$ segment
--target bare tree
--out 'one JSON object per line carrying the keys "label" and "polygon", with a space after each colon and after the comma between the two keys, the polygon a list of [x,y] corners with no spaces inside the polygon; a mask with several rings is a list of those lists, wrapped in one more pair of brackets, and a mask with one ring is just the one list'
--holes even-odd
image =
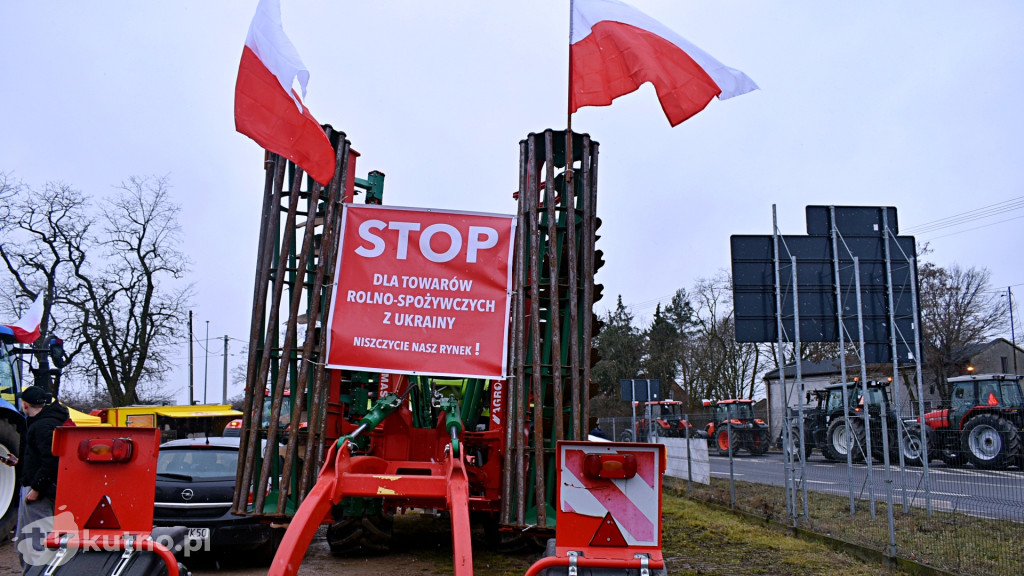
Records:
{"label": "bare tree", "polygon": [[48,295],[41,332],[59,332],[67,344],[68,355],[75,359],[67,373],[86,386],[102,381],[112,405],[118,406],[167,397],[166,391],[156,388],[170,367],[167,356],[171,344],[186,337],[181,329],[192,290],[182,279],[188,270],[188,260],[180,249],[179,207],[171,201],[166,178],[131,178],[122,183],[115,194],[95,207],[86,195],[65,184],[49,183],[38,191],[0,174],[0,198],[4,199],[0,213],[0,256],[6,269],[2,279],[4,293],[0,305],[6,315],[23,308],[43,289]]}
{"label": "bare tree", "polygon": [[763,370],[765,358],[757,344],[737,342],[735,338],[735,324],[732,311],[730,277],[723,272],[712,278],[699,279],[691,292],[695,314],[695,329],[693,335],[684,343],[682,361],[682,385],[691,398],[723,399],[728,398],[752,398],[760,392],[761,385],[758,377]]}
{"label": "bare tree", "polygon": [[1000,298],[1001,294],[990,288],[990,273],[987,269],[965,268],[955,265],[947,269],[926,262],[919,268],[922,329],[922,340],[924,347],[924,368],[932,376],[942,398],[948,398],[950,391],[947,378],[959,370],[967,359],[962,354],[969,346],[982,343],[989,339],[1008,314],[1007,301]]}
{"label": "bare tree", "polygon": [[[84,250],[92,222],[87,212],[88,203],[82,193],[65,184],[49,183],[42,189],[33,189],[0,173],[0,206],[0,255],[7,272],[3,279],[0,309],[5,316],[16,318],[43,291],[45,304],[40,326],[40,338],[35,347],[42,350],[47,336],[54,333],[64,336],[74,334],[77,323],[74,312],[68,310],[66,295],[75,284],[70,265],[72,252]],[[49,359],[45,351],[36,354],[35,383],[48,388],[55,395],[59,394],[60,380],[50,381]],[[80,341],[77,346],[66,349],[68,359],[74,359],[83,349]]]}
{"label": "bare tree", "polygon": [[139,403],[139,385],[162,380],[170,367],[166,354],[175,340],[183,337],[184,314],[193,290],[190,285],[172,286],[188,272],[188,259],[180,250],[180,229],[177,218],[180,208],[171,201],[166,178],[146,178],[132,177],[121,184],[117,194],[106,203],[102,219],[103,236],[96,242],[104,261],[94,264],[85,252],[73,253],[74,273],[80,284],[71,300],[82,318],[82,337],[96,363],[96,370],[105,384],[115,406]]}

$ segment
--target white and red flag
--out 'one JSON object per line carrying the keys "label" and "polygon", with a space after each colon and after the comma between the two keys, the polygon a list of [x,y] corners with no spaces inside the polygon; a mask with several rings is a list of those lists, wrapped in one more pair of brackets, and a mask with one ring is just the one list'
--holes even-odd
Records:
{"label": "white and red flag", "polygon": [[[302,101],[306,94],[309,73],[294,46],[282,28],[280,0],[260,0],[248,32],[240,63],[235,92],[235,122],[237,131],[250,137],[264,148],[292,160],[318,182],[325,186],[335,174],[335,152],[319,123],[312,115]],[[301,97],[292,86],[297,80],[301,93]]]}
{"label": "white and red flag", "polygon": [[726,66],[670,29],[631,6],[617,0],[572,0],[570,43],[570,114],[585,106],[609,106],[615,98],[633,92],[646,82],[653,83],[664,111],[671,125],[675,126],[704,109],[714,96],[722,100],[758,89],[756,83],[740,71]]}
{"label": "white and red flag", "polygon": [[15,324],[3,325],[12,331],[16,341],[25,344],[30,344],[36,341],[40,335],[40,326],[44,308],[44,292],[40,291],[34,302]]}

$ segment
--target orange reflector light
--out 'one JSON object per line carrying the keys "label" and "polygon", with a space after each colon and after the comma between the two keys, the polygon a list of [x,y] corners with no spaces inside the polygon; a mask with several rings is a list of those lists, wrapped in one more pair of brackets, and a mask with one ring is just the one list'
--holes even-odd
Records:
{"label": "orange reflector light", "polygon": [[133,451],[132,440],[127,438],[108,439],[85,439],[80,442],[78,448],[78,455],[80,460],[88,462],[126,462],[130,461]]}
{"label": "orange reflector light", "polygon": [[626,479],[634,477],[637,471],[637,464],[634,454],[588,454],[584,460],[584,475],[590,478],[621,479]]}
{"label": "orange reflector light", "polygon": [[226,425],[225,429],[241,429],[243,421],[240,419],[236,419],[231,421]]}

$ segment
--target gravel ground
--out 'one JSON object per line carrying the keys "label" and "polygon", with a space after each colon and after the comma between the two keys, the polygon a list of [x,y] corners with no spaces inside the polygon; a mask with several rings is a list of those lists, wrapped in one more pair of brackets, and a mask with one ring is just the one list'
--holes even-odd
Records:
{"label": "gravel ground", "polygon": [[[452,574],[450,533],[440,518],[400,518],[396,525],[393,552],[385,556],[366,558],[333,558],[321,532],[312,543],[298,572],[300,576],[384,575],[391,576],[423,576],[437,573]],[[245,557],[239,556],[220,560],[202,557],[186,559],[185,563],[195,576],[263,576],[268,572],[265,566],[245,566]],[[12,543],[0,544],[0,576],[13,576],[22,574]],[[481,556],[474,561],[478,573],[500,574],[504,571],[491,571],[489,556],[485,552],[483,542],[474,541],[474,553],[481,549]],[[515,574],[522,574],[538,555],[532,553],[503,560],[502,565],[510,563]]]}

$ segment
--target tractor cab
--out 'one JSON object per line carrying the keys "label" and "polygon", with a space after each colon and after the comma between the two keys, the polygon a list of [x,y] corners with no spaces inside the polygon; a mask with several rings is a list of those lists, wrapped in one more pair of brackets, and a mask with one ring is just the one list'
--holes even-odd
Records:
{"label": "tractor cab", "polygon": [[752,409],[753,401],[737,399],[739,400],[724,400],[717,403],[715,411],[715,420],[718,422],[724,422],[728,420],[737,421],[741,421],[735,423],[740,423],[748,421],[754,418]]}
{"label": "tractor cab", "polygon": [[992,374],[951,378],[950,381],[953,385],[948,414],[949,425],[954,427],[969,414],[986,411],[1002,412],[1010,415],[1024,411],[1024,398],[1021,391],[1021,376]]}

